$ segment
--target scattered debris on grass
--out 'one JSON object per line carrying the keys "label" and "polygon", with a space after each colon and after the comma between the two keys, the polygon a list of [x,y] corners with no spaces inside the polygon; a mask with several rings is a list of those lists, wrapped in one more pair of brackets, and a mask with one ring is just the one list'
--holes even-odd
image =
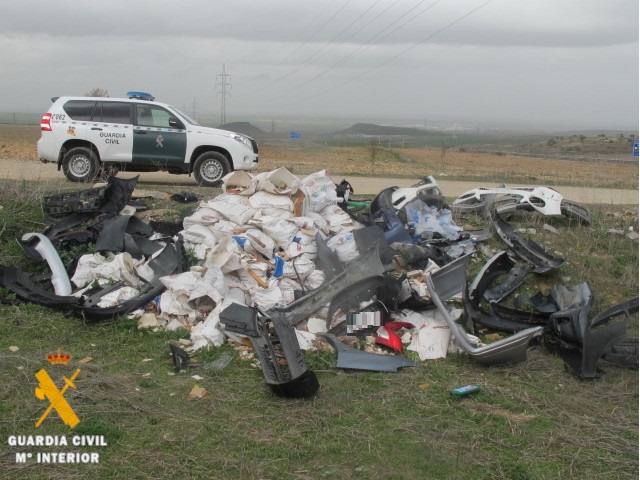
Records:
{"label": "scattered debris on grass", "polygon": [[[600,358],[637,368],[637,351],[625,336],[627,315],[638,310],[637,297],[615,305],[596,317],[589,316],[593,296],[587,284],[555,285],[534,294],[519,291],[529,274],[542,278],[565,263],[560,252],[551,252],[525,236],[538,234],[537,228],[515,227],[509,222],[519,212],[531,212],[589,226],[592,213],[548,187],[478,188],[462,195],[448,207],[434,177],[426,177],[411,188],[386,187],[371,201],[352,201],[353,189],[346,181],[336,186],[324,170],[299,178],[283,168],[254,175],[241,170],[225,176],[222,194],[203,200],[178,225],[151,219],[150,210],[137,214],[145,205],[131,198],[169,199],[164,192],[134,190],[137,179],[116,179],[91,189],[46,197],[42,206],[50,221],[44,233],[29,232],[21,238],[25,254],[50,266],[50,274],[24,272],[14,267],[0,267],[0,285],[23,300],[69,311],[96,320],[127,314],[138,321],[138,329],[182,331],[191,337],[169,342],[175,373],[198,366],[215,372],[224,369],[233,359],[228,353],[200,366],[190,359],[200,349],[231,343],[241,359],[261,367],[267,384],[280,396],[309,397],[319,389],[315,374],[305,366],[303,350],[327,349],[327,341],[337,352],[337,368],[393,371],[416,364],[401,354],[414,351],[421,360],[444,358],[448,353],[463,352],[482,364],[510,363],[525,360],[528,346],[541,340],[561,354],[579,378],[594,378]],[[477,265],[482,256],[489,258],[471,282],[466,275],[471,262]],[[493,229],[506,248],[499,252],[482,243],[491,238]],[[171,197],[180,202],[198,201],[194,194],[182,192]],[[485,228],[468,227],[470,214],[485,220]],[[612,229],[608,231],[637,240],[637,232]],[[545,222],[541,229],[557,236],[565,233]],[[201,398],[207,391],[196,385],[188,398]],[[88,249],[65,264],[61,262],[80,247]],[[453,212],[464,220],[464,228],[455,222]],[[507,307],[507,299],[516,297],[517,302]]]}

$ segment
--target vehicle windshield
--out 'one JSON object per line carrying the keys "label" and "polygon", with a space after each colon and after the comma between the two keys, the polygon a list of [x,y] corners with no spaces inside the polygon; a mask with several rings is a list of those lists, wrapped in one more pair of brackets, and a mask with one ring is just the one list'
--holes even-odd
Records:
{"label": "vehicle windshield", "polygon": [[201,126],[198,122],[194,120],[189,116],[180,110],[172,106],[171,108],[181,116],[189,123],[195,126]]}

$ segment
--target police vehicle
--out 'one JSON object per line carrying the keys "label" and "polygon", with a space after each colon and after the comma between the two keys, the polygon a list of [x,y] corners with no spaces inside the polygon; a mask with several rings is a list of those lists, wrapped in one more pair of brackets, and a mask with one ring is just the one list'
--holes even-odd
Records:
{"label": "police vehicle", "polygon": [[100,176],[112,175],[120,171],[144,172],[161,171],[177,174],[193,174],[198,184],[205,186],[219,186],[225,174],[233,170],[248,170],[256,168],[258,163],[258,148],[255,140],[242,134],[213,128],[204,127],[174,107],[156,101],[152,95],[142,92],[127,92],[127,98],[87,97],[54,97],[49,111],[41,116],[41,136],[37,145],[38,155],[41,161],[56,163],[69,180],[76,182],[89,182]]}

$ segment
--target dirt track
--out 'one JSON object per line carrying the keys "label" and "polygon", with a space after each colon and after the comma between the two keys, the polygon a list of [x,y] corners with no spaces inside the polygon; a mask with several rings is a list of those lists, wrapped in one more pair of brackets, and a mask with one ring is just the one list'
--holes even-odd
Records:
{"label": "dirt track", "polygon": [[[626,189],[602,188],[551,185],[569,199],[579,202],[591,204],[638,204],[638,190]],[[43,164],[37,161],[0,159],[0,178],[19,180],[39,180],[55,182],[59,181],[66,182],[62,172],[58,172],[55,164]],[[391,185],[408,186],[416,182],[412,179],[353,176],[344,176],[336,175],[333,180],[337,182],[345,178],[350,182],[357,194],[374,194],[386,187]],[[141,174],[141,184],[162,184],[187,187],[195,187],[194,179],[184,175],[173,175],[161,172]],[[456,196],[466,191],[479,186],[491,187],[500,185],[496,183],[479,181],[461,181],[439,178],[438,182],[444,194],[449,197]],[[120,176],[133,176],[133,173],[125,173]]]}

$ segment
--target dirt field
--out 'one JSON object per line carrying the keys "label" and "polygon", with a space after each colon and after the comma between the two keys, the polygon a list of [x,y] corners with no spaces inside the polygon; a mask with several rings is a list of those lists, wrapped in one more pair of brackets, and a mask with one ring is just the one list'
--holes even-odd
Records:
{"label": "dirt field", "polygon": [[[361,193],[376,193],[381,188],[371,189],[372,181],[365,177],[376,177],[400,179],[384,183],[409,184],[428,174],[435,175],[445,190],[446,195],[456,195],[476,186],[502,183],[589,187],[628,190],[622,193],[617,190],[603,193],[580,193],[580,198],[571,197],[578,201],[612,203],[637,203],[638,168],[636,163],[622,164],[543,159],[519,156],[464,152],[431,148],[389,150],[379,147],[337,147],[314,144],[285,144],[261,146],[261,171],[284,166],[297,174],[305,174],[325,167],[337,179],[347,176]],[[0,125],[0,178],[21,179],[62,179],[54,165],[44,165],[37,161],[36,143],[40,133],[37,126]],[[193,180],[183,176],[153,173],[141,175],[144,182],[193,185]],[[446,189],[446,181],[456,181]]]}

